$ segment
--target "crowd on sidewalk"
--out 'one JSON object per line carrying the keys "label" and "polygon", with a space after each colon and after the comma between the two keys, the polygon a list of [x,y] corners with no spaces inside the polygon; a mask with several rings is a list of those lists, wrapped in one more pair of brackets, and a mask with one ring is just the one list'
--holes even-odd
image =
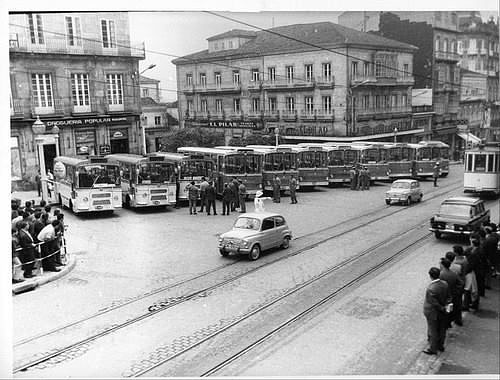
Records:
{"label": "crowd on sidewalk", "polygon": [[500,275],[500,236],[497,225],[493,223],[484,223],[481,228],[470,235],[470,245],[464,249],[461,245],[453,245],[453,251],[446,252],[444,257],[440,259],[439,267],[433,267],[428,271],[431,281],[426,290],[423,311],[427,321],[427,335],[429,346],[423,352],[429,355],[435,355],[440,351],[445,351],[446,330],[451,327],[453,323],[458,326],[463,326],[462,317],[462,311],[479,311],[481,297],[486,297],[486,290],[490,289],[491,279]]}
{"label": "crowd on sidewalk", "polygon": [[11,200],[11,207],[12,260],[12,283],[18,283],[30,278],[35,277],[40,268],[44,271],[59,272],[59,267],[64,265],[64,254],[61,253],[61,246],[64,253],[64,232],[65,228],[64,219],[64,214],[58,209],[54,209],[43,200],[34,208],[33,201],[26,201],[23,207],[17,200]]}
{"label": "crowd on sidewalk", "polygon": [[[205,208],[208,216],[213,210],[213,215],[217,215],[216,204],[216,189],[214,181],[209,181],[204,177],[202,177],[200,185],[197,187],[194,181],[187,185],[185,189],[188,193],[189,209],[190,216],[203,212]],[[237,210],[241,213],[246,213],[246,203],[247,191],[245,183],[235,177],[230,183],[224,183],[224,187],[222,193],[222,215],[230,215],[230,212],[236,212]],[[281,203],[281,180],[276,174],[273,180],[273,202],[277,203]],[[296,178],[292,175],[290,181],[290,195],[292,204],[298,203],[296,196],[297,182]],[[256,198],[263,196],[263,191],[257,191]],[[200,209],[197,211],[197,203],[200,199]]]}

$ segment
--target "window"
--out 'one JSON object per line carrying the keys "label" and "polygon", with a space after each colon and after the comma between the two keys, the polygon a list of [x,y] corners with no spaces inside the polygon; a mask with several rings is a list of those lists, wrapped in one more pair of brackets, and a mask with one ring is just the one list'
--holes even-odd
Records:
{"label": "window", "polygon": [[147,88],[143,88],[142,91],[142,97],[148,97],[149,95],[149,89]]}
{"label": "window", "polygon": [[88,108],[90,106],[89,93],[89,81],[88,74],[84,73],[75,73],[71,75],[71,81],[72,101],[74,107],[84,107]]}
{"label": "window", "polygon": [[409,64],[405,63],[403,66],[403,75],[404,77],[408,77],[410,75],[409,70]]}
{"label": "window", "polygon": [[218,50],[218,42],[215,42],[214,45],[214,50]]}
{"label": "window", "polygon": [[230,49],[233,48],[233,41],[229,41],[228,44],[228,46]]}
{"label": "window", "polygon": [[192,74],[186,74],[186,85],[188,86],[192,86],[193,81],[192,78],[193,80]]}
{"label": "window", "polygon": [[206,113],[208,109],[207,104],[207,100],[205,99],[201,99],[200,103],[200,107],[202,112]]}
{"label": "window", "polygon": [[240,100],[239,98],[235,98],[234,100],[233,98],[233,110],[235,113],[239,113],[240,111]]}
{"label": "window", "polygon": [[11,180],[21,180],[22,178],[21,159],[20,155],[19,142],[19,137],[15,136],[16,137],[10,137],[11,155]]}
{"label": "window", "polygon": [[240,74],[238,70],[234,70],[236,71],[233,71],[233,84],[235,85],[239,85],[240,83]]}
{"label": "window", "polygon": [[107,90],[107,99],[109,105],[123,105],[123,91],[122,74],[106,74]]}
{"label": "window", "polygon": [[276,68],[274,67],[269,67],[268,70],[268,80],[274,82],[276,79]]}
{"label": "window", "polygon": [[252,69],[251,72],[251,80],[255,82],[259,81],[260,77],[259,73],[259,69]]}
{"label": "window", "polygon": [[286,97],[286,103],[287,111],[294,111],[295,109],[295,98],[293,97]]}
{"label": "window", "polygon": [[199,76],[199,80],[200,86],[205,87],[206,87],[206,74],[204,73],[200,73]]}
{"label": "window", "polygon": [[294,67],[292,66],[286,66],[286,74],[287,82],[289,83],[293,82],[294,71]]}
{"label": "window", "polygon": [[252,111],[255,112],[259,112],[260,110],[260,99],[258,98],[252,98]]}
{"label": "window", "polygon": [[69,46],[82,46],[81,31],[80,17],[66,16],[65,18],[66,22],[67,40]]}
{"label": "window", "polygon": [[309,64],[305,65],[305,79],[308,83],[309,82],[313,81],[313,66],[312,64]]}
{"label": "window", "polygon": [[311,96],[307,96],[304,98],[305,102],[305,110],[307,114],[312,114],[314,111],[313,97]]}
{"label": "window", "polygon": [[38,15],[28,14],[28,20],[30,35],[31,43],[34,44],[44,44],[43,24],[41,15]]}
{"label": "window", "polygon": [[378,61],[376,61],[375,64],[375,76],[377,77],[382,76],[383,71],[382,62]]}
{"label": "window", "polygon": [[223,51],[225,47],[225,43],[223,42],[221,42],[221,48]]}
{"label": "window", "polygon": [[353,61],[352,63],[351,61],[351,78],[356,78],[358,74],[358,63],[357,61]]}
{"label": "window", "polygon": [[438,36],[436,37],[435,46],[435,51],[438,52],[440,51],[440,37]]}
{"label": "window", "polygon": [[362,108],[366,110],[369,109],[370,103],[369,105],[369,100],[370,96],[368,95],[364,95],[362,99]]}
{"label": "window", "polygon": [[403,94],[402,97],[402,106],[405,107],[408,105],[408,96],[405,94]]}
{"label": "window", "polygon": [[444,52],[448,52],[448,39],[446,38],[444,38],[443,43],[443,50]]}
{"label": "window", "polygon": [[272,218],[267,218],[263,220],[262,225],[262,231],[272,229],[274,228],[274,219]]}
{"label": "window", "polygon": [[155,125],[160,126],[161,124],[161,116],[155,116]]}
{"label": "window", "polygon": [[381,99],[380,95],[376,95],[375,98],[375,109],[380,109],[381,105]]}
{"label": "window", "polygon": [[103,47],[106,48],[115,48],[116,46],[115,31],[114,21],[112,20],[106,20],[104,18],[101,22],[102,37]]}
{"label": "window", "polygon": [[370,64],[371,66],[370,62],[364,62],[363,67],[363,75],[366,77],[370,75]]}
{"label": "window", "polygon": [[53,98],[51,78],[51,74],[31,74],[32,86],[32,90],[33,100],[35,104],[35,107],[44,108],[53,108]]}
{"label": "window", "polygon": [[397,95],[393,94],[392,96],[391,94],[391,108],[397,108]]}
{"label": "window", "polygon": [[268,100],[269,107],[268,107],[270,111],[276,111],[277,109],[277,99],[274,97],[269,97]]}
{"label": "window", "polygon": [[332,109],[332,101],[331,96],[323,96],[322,99],[322,109],[324,113],[331,113]]}
{"label": "window", "polygon": [[331,63],[323,63],[322,65],[322,69],[323,79],[327,81],[330,81],[332,76],[331,69]]}
{"label": "window", "polygon": [[194,109],[194,107],[193,100],[188,100],[187,103],[187,110],[188,112],[192,112]]}
{"label": "window", "polygon": [[217,113],[221,113],[222,111],[222,99],[216,99],[215,102],[215,108]]}
{"label": "window", "polygon": [[221,87],[221,82],[222,82],[221,78],[221,74],[220,72],[216,72],[215,71],[214,76],[216,87]]}

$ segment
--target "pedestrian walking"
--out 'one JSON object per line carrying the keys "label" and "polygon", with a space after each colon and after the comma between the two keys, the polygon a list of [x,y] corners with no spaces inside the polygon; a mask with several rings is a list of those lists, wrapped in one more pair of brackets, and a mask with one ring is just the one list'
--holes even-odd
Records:
{"label": "pedestrian walking", "polygon": [[239,197],[240,213],[246,213],[246,202],[245,204],[246,198],[246,187],[243,182],[243,181],[240,180],[239,183],[239,189],[238,187]]}
{"label": "pedestrian walking", "polygon": [[437,161],[433,168],[433,175],[434,187],[436,187],[438,186],[437,181],[441,171],[440,168],[440,163],[438,162]]}
{"label": "pedestrian walking", "polygon": [[12,284],[23,282],[24,280],[22,274],[22,263],[19,257],[20,255],[20,251],[18,251],[19,245],[19,241],[17,233],[17,229],[11,229],[12,241],[11,239],[12,247]]}
{"label": "pedestrian walking", "polygon": [[18,234],[19,245],[22,249],[20,252],[19,258],[23,264],[24,275],[23,273],[24,278],[29,278],[33,277],[32,271],[34,267],[35,253],[35,246],[33,237],[30,235],[28,223],[24,221],[20,221],[17,226]]}
{"label": "pedestrian walking", "polygon": [[371,174],[367,166],[364,167],[365,171],[365,180],[366,190],[370,190]]}
{"label": "pedestrian walking", "polygon": [[291,204],[296,204],[297,202],[296,193],[297,185],[297,181],[294,175],[291,175],[290,184],[290,190]]}
{"label": "pedestrian walking", "polygon": [[233,197],[233,193],[231,189],[229,188],[228,183],[224,183],[224,188],[222,193],[222,197],[223,209],[222,215],[230,215],[231,204]]}
{"label": "pedestrian walking", "polygon": [[189,210],[190,215],[194,214],[195,215],[197,214],[196,207],[196,203],[198,199],[199,195],[199,190],[194,181],[192,181],[186,186],[185,190],[188,192]]}
{"label": "pedestrian walking", "polygon": [[447,306],[450,300],[448,290],[448,284],[439,278],[440,274],[440,270],[436,267],[429,268],[429,275],[431,282],[427,287],[424,301],[423,310],[424,315],[427,321],[427,332],[429,347],[423,351],[425,354],[432,355],[437,355],[438,350],[444,351],[444,343],[446,335],[447,319]]}
{"label": "pedestrian walking", "polygon": [[217,215],[216,208],[216,191],[212,181],[208,182],[208,185],[205,190],[206,203],[207,215],[210,215],[211,207],[213,210],[213,215]]}
{"label": "pedestrian walking", "polygon": [[464,291],[464,297],[463,301],[464,309],[468,309],[469,307],[476,310],[479,308],[480,299],[479,294],[478,271],[479,271],[479,253],[480,245],[479,236],[475,233],[473,233],[470,238],[471,245],[463,252],[467,260],[466,273],[466,279]]}
{"label": "pedestrian walking", "polygon": [[352,166],[352,167],[349,173],[350,175],[350,188],[351,190],[355,190],[357,189],[357,185],[358,177],[357,172],[355,166]]}
{"label": "pedestrian walking", "polygon": [[281,181],[278,175],[275,175],[273,179],[272,188],[273,186],[273,202],[278,203],[280,203],[280,197],[281,185]]}
{"label": "pedestrian walking", "polygon": [[235,176],[229,185],[232,191],[233,195],[233,197],[231,207],[231,211],[235,211],[239,206],[239,183]]}
{"label": "pedestrian walking", "polygon": [[209,182],[204,177],[201,178],[200,189],[200,208],[199,212],[203,212],[205,205],[208,209],[206,194],[206,189],[208,188],[209,184]]}

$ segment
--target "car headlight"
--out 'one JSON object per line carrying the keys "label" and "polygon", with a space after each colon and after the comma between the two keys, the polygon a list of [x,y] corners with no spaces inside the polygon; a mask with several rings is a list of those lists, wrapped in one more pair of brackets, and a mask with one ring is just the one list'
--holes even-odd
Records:
{"label": "car headlight", "polygon": [[242,240],[241,242],[241,246],[244,248],[248,248],[248,247],[250,243],[248,241]]}
{"label": "car headlight", "polygon": [[88,202],[89,200],[89,198],[87,197],[83,197],[82,201],[83,199],[83,202]]}
{"label": "car headlight", "polygon": [[220,245],[221,244],[222,244],[224,240],[223,238],[219,238],[218,240]]}

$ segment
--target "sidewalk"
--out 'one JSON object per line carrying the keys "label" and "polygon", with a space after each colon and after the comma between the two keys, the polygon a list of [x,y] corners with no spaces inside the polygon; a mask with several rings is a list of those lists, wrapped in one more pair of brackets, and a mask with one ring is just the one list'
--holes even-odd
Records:
{"label": "sidewalk", "polygon": [[33,290],[42,285],[56,280],[64,276],[71,271],[72,271],[76,264],[76,259],[74,255],[70,255],[69,259],[66,265],[59,268],[62,269],[58,272],[43,272],[43,274],[27,279],[20,283],[12,284],[12,291],[13,295],[19,294],[28,291]]}

